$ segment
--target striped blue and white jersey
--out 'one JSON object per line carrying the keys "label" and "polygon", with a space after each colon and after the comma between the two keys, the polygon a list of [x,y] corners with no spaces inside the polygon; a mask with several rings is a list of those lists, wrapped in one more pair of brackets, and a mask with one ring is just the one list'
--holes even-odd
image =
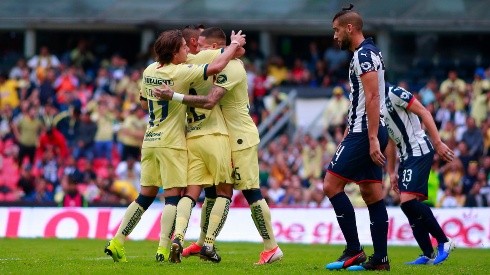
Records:
{"label": "striped blue and white jersey", "polygon": [[434,150],[425,132],[422,128],[420,120],[418,116],[408,110],[415,98],[411,93],[400,87],[387,84],[385,90],[385,103],[384,116],[390,138],[395,142],[402,160],[406,160],[409,156],[421,156],[429,153]]}
{"label": "striped blue and white jersey", "polygon": [[366,100],[363,86],[361,80],[361,76],[366,73],[374,71],[377,72],[380,98],[380,118],[382,122],[382,110],[384,107],[384,91],[385,83],[384,76],[385,68],[382,56],[380,51],[374,44],[371,38],[366,38],[355,51],[351,60],[349,70],[349,79],[351,91],[349,98],[351,103],[349,108],[348,119],[347,124],[348,122],[349,131],[355,133],[367,131],[368,127],[366,108]]}

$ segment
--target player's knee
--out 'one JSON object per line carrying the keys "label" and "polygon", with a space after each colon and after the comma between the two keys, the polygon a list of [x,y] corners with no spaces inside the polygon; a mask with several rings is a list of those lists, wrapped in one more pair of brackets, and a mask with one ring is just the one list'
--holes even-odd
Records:
{"label": "player's knee", "polygon": [[325,195],[329,198],[331,198],[337,194],[343,191],[344,190],[340,190],[335,188],[334,189],[332,185],[325,183],[323,185],[323,191]]}
{"label": "player's knee", "polygon": [[167,196],[169,197],[165,197],[165,204],[173,205],[177,206],[178,203],[181,197],[179,196]]}
{"label": "player's knee", "polygon": [[156,196],[147,196],[140,194],[139,194],[135,201],[137,203],[146,211],[153,202]]}
{"label": "player's knee", "polygon": [[248,190],[243,190],[242,192],[249,205],[250,205],[262,199],[263,199],[262,193],[261,193],[260,189],[252,189]]}
{"label": "player's knee", "polygon": [[216,199],[217,197],[216,189],[215,186],[211,186],[211,187],[204,188],[205,196],[207,198],[212,199]]}

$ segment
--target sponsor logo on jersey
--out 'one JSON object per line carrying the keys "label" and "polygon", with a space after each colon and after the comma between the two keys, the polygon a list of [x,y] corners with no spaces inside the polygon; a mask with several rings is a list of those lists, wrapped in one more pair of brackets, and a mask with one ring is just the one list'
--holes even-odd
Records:
{"label": "sponsor logo on jersey", "polygon": [[144,83],[148,85],[159,86],[163,84],[166,84],[170,86],[173,86],[174,84],[173,80],[169,79],[164,79],[152,77],[146,76],[144,78]]}

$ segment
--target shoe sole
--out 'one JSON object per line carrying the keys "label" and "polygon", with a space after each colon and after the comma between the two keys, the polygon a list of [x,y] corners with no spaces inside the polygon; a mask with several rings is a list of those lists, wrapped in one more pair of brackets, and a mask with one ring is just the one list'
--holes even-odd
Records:
{"label": "shoe sole", "polygon": [[182,256],[181,247],[178,243],[172,243],[171,248],[171,249],[169,257],[169,261],[175,263],[181,263],[181,254]]}

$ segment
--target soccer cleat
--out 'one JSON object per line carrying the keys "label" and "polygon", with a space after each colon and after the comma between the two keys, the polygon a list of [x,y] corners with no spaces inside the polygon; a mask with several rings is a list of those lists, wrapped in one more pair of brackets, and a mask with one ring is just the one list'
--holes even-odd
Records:
{"label": "soccer cleat", "polygon": [[214,247],[210,247],[205,245],[203,245],[200,251],[200,258],[206,261],[211,261],[215,263],[219,263],[221,261],[221,257],[217,254],[216,250]]}
{"label": "soccer cleat", "polygon": [[202,246],[198,245],[198,244],[193,242],[187,247],[183,249],[182,256],[185,257],[194,256],[198,256],[201,250]]}
{"label": "soccer cleat", "polygon": [[156,253],[155,258],[157,262],[164,262],[166,258],[168,261],[169,257],[169,253],[168,250],[163,247],[161,247],[159,246]]}
{"label": "soccer cleat", "polygon": [[449,240],[448,242],[438,244],[437,250],[438,250],[437,256],[435,257],[434,262],[433,264],[436,265],[441,263],[445,261],[448,257],[451,251],[455,248],[455,244],[453,240]]}
{"label": "soccer cleat", "polygon": [[266,251],[262,251],[260,254],[260,258],[256,265],[269,264],[282,259],[283,255],[283,253],[279,246],[276,246],[276,247],[270,250]]}
{"label": "soccer cleat", "polygon": [[434,261],[434,257],[432,258],[430,258],[424,255],[420,255],[418,258],[413,261],[405,263],[408,265],[432,265]]}
{"label": "soccer cleat", "polygon": [[181,263],[182,255],[182,250],[183,252],[182,246],[179,239],[175,238],[172,243],[169,257],[169,261],[175,263]]}
{"label": "soccer cleat", "polygon": [[349,249],[346,248],[343,252],[341,256],[337,259],[337,261],[330,263],[325,266],[326,269],[331,270],[338,270],[346,268],[353,265],[358,265],[362,263],[366,260],[366,255],[362,249],[358,251],[353,251]]}
{"label": "soccer cleat", "polygon": [[381,271],[390,271],[390,265],[388,259],[388,257],[384,257],[383,259],[379,260],[380,259],[376,259],[372,256],[369,256],[368,261],[364,262],[359,265],[354,265],[347,268],[348,271],[370,271],[374,270]]}
{"label": "soccer cleat", "polygon": [[118,239],[113,239],[108,242],[107,243],[104,250],[104,253],[112,257],[115,263],[116,262],[127,262],[127,259],[125,253],[124,246],[120,244],[117,240]]}

